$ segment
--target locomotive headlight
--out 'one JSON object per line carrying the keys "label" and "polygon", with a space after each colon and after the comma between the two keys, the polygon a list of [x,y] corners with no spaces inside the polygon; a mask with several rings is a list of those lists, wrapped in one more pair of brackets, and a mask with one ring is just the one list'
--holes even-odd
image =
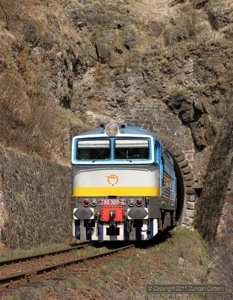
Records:
{"label": "locomotive headlight", "polygon": [[88,205],[89,207],[89,199],[84,199],[83,202],[83,206],[87,207]]}
{"label": "locomotive headlight", "polygon": [[92,199],[91,201],[91,205],[94,206],[98,205],[97,204],[97,200],[96,199]]}
{"label": "locomotive headlight", "polygon": [[129,206],[133,206],[135,204],[135,200],[132,198],[128,200],[128,204]]}
{"label": "locomotive headlight", "polygon": [[114,136],[118,134],[119,130],[119,128],[117,124],[115,123],[110,123],[106,125],[106,134],[109,136]]}
{"label": "locomotive headlight", "polygon": [[138,198],[136,201],[136,205],[139,206],[141,206],[143,202],[142,199]]}

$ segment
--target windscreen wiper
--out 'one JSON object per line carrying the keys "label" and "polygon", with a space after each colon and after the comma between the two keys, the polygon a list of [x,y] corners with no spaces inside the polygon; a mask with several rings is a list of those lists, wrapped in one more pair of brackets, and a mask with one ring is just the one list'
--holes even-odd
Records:
{"label": "windscreen wiper", "polygon": [[99,153],[96,158],[92,161],[93,163],[96,162],[97,159],[103,154],[106,149],[105,149]]}
{"label": "windscreen wiper", "polygon": [[121,151],[117,148],[115,149],[120,152],[131,164],[132,162],[132,160],[131,160]]}

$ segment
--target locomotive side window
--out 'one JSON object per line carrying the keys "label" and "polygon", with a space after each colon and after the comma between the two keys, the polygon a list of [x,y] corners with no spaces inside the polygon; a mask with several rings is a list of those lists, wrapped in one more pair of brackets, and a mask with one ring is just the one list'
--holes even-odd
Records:
{"label": "locomotive side window", "polygon": [[110,140],[80,140],[78,141],[77,142],[77,148],[76,159],[79,160],[94,160],[92,161],[101,160],[105,160],[110,159]]}
{"label": "locomotive side window", "polygon": [[148,140],[138,140],[134,139],[130,140],[122,139],[116,139],[115,142],[115,152],[114,150],[115,159],[123,159],[142,160],[149,159],[149,144]]}

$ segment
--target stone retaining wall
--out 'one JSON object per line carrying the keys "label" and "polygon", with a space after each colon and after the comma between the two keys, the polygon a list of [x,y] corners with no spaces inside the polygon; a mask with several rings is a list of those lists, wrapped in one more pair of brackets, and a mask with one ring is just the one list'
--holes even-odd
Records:
{"label": "stone retaining wall", "polygon": [[19,247],[26,248],[48,243],[59,243],[72,237],[71,226],[71,217],[69,204],[71,195],[71,172],[69,167],[63,166],[32,156],[26,155],[16,151],[8,149],[0,148],[0,229],[1,233],[0,238],[0,242],[6,246],[11,248],[15,248]]}

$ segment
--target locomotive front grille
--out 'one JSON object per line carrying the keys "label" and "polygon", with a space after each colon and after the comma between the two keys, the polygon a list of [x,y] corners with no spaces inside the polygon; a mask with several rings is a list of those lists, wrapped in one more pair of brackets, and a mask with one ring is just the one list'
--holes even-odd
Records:
{"label": "locomotive front grille", "polygon": [[123,206],[102,206],[101,209],[101,221],[106,222],[112,221],[116,222],[120,222],[124,221],[124,210]]}

